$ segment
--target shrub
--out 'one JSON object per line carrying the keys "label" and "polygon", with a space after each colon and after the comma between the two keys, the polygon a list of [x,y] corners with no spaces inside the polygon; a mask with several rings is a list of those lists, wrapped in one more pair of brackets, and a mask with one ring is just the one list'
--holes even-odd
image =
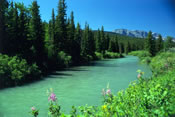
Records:
{"label": "shrub", "polygon": [[147,51],[133,51],[129,53],[129,55],[136,56],[138,56],[142,64],[143,63],[149,64],[151,61],[151,54]]}
{"label": "shrub", "polygon": [[133,51],[129,53],[129,55],[138,56],[139,58],[150,57],[151,57],[151,54],[147,51]]}
{"label": "shrub", "polygon": [[120,54],[118,53],[111,52],[105,51],[104,58],[120,58]]}
{"label": "shrub", "polygon": [[103,54],[98,52],[95,52],[95,60],[100,60],[104,59],[103,56]]}
{"label": "shrub", "polygon": [[71,63],[71,56],[67,55],[64,51],[61,51],[58,53],[57,60],[60,67],[68,67]]}
{"label": "shrub", "polygon": [[0,80],[2,84],[0,86],[1,88],[7,86],[19,85],[20,84],[27,80],[32,79],[28,76],[36,78],[37,77],[40,75],[40,71],[39,71],[37,66],[36,65],[36,64],[31,65],[31,66],[27,64],[26,60],[25,59],[21,59],[16,56],[12,57],[8,57],[10,56],[0,54]]}
{"label": "shrub", "polygon": [[155,75],[162,74],[168,72],[170,70],[174,70],[175,68],[175,53],[169,52],[164,52],[157,55],[158,56],[153,57],[151,62],[150,65],[151,68]]}

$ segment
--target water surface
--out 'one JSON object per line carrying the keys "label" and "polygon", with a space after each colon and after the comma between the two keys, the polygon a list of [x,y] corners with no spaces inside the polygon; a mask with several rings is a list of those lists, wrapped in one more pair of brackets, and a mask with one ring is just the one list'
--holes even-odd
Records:
{"label": "water surface", "polygon": [[137,70],[140,69],[146,73],[145,76],[150,76],[151,72],[148,66],[139,64],[138,58],[133,56],[128,56],[125,58],[117,59],[113,59],[100,61],[96,61],[86,66],[82,66],[78,67],[70,68],[66,71],[60,71],[53,74],[49,76],[43,80],[27,85],[19,87],[5,89],[0,91],[0,117],[30,117],[29,112],[32,106],[38,107],[40,111],[39,113],[40,117],[47,117],[48,107],[48,98],[46,93],[47,89],[52,88],[57,96],[58,98],[58,103],[62,106],[62,111],[68,113],[72,105],[77,106],[88,104],[89,105],[100,105],[102,101],[101,90],[109,83],[112,92],[116,94],[117,91],[127,88],[131,81],[137,80]]}

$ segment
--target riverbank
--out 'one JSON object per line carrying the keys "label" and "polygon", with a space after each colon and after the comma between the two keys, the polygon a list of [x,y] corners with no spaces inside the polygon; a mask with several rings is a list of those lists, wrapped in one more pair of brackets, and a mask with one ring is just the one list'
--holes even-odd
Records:
{"label": "riverbank", "polygon": [[113,59],[107,59],[100,61],[91,61],[88,65],[76,67],[68,68],[64,71],[58,71],[51,75],[50,75],[42,80],[25,85],[19,87],[19,86],[11,88],[7,88],[0,91],[0,113],[2,113],[3,117],[7,116],[8,117],[21,117],[30,116],[28,112],[29,112],[31,107],[34,106],[39,110],[39,117],[48,117],[48,103],[47,105],[48,100],[47,93],[46,94],[47,89],[53,88],[54,93],[57,97],[58,104],[61,105],[61,112],[68,114],[71,110],[73,104],[77,109],[79,106],[83,106],[87,104],[90,106],[101,106],[103,99],[101,92],[103,88],[105,88],[108,83],[112,92],[117,92],[128,87],[129,83],[137,79],[137,70],[142,69],[145,73],[145,77],[151,76],[151,72],[148,66],[139,64],[139,60],[138,57],[130,56],[126,56],[125,58]]}
{"label": "riverbank", "polygon": [[[94,116],[104,117],[119,116],[117,117],[124,116],[137,116],[142,117],[149,116],[156,117],[154,116],[164,117],[175,116],[175,109],[174,111],[175,105],[175,94],[174,96],[175,88],[174,86],[175,82],[175,72],[174,74],[175,66],[175,54],[170,52],[162,52],[164,53],[160,53],[151,59],[150,66],[153,72],[153,73],[152,77],[148,78],[143,78],[144,71],[138,70],[138,81],[131,82],[129,86],[126,90],[120,91],[116,94],[118,95],[113,95],[109,86],[105,89],[104,88],[103,93],[104,103],[100,106],[96,107],[92,106],[82,106],[78,108],[73,107],[71,112],[70,115],[65,115],[62,111],[61,113],[59,102],[58,104],[56,100],[51,99],[49,103],[49,111],[50,115],[58,117],[59,116],[67,117],[72,116],[91,116],[96,117]],[[35,114],[35,112],[39,112],[36,107],[35,109],[31,111]],[[52,91],[50,95],[51,97],[53,93],[55,98],[57,96]],[[56,110],[58,111],[53,111]]]}
{"label": "riverbank", "polygon": [[107,59],[120,58],[125,57],[121,54],[115,53],[106,51],[105,54],[103,54],[96,52],[94,58],[92,58],[88,60],[83,60],[79,63],[75,64],[72,64],[66,55],[61,54],[62,58],[61,58],[58,60],[63,62],[60,64],[55,64],[55,67],[51,66],[55,69],[49,69],[50,67],[44,70],[39,69],[39,67],[35,64],[28,64],[26,60],[24,59],[22,59],[17,56],[9,57],[10,56],[0,54],[0,89],[6,88],[8,87],[12,87],[24,85],[40,80],[55,72],[56,71],[62,71],[66,69],[64,68],[70,68],[76,66],[81,66],[89,64],[90,61],[93,61]]}

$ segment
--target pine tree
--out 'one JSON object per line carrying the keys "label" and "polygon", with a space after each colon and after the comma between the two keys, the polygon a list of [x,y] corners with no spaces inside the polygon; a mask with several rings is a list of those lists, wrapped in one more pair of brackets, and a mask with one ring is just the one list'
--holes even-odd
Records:
{"label": "pine tree", "polygon": [[119,45],[119,52],[120,54],[124,53],[124,44],[120,42]]}
{"label": "pine tree", "polygon": [[173,38],[169,36],[167,36],[165,43],[165,49],[168,50],[168,49],[173,47],[173,44],[172,46],[173,42],[172,40]]}
{"label": "pine tree", "polygon": [[74,54],[77,52],[74,51],[75,39],[74,41],[75,27],[74,20],[74,16],[73,12],[71,12],[71,16],[69,21],[68,22],[67,37],[68,37],[67,41],[66,45],[67,43],[67,48],[65,48],[67,53],[71,55],[73,60],[75,58]]}
{"label": "pine tree", "polygon": [[109,47],[108,51],[112,52],[116,52],[116,43],[115,38],[112,38],[111,40],[110,38]]}
{"label": "pine tree", "polygon": [[31,49],[31,42],[29,40],[29,35],[28,37],[29,31],[28,18],[27,16],[26,9],[24,5],[25,4],[18,4],[17,7],[18,7],[20,12],[19,17],[19,24],[18,22],[19,26],[18,39],[17,50],[18,54],[29,61],[30,55],[29,55],[31,52],[30,47]]}
{"label": "pine tree", "polygon": [[18,36],[19,30],[19,21],[18,10],[16,5],[15,3],[15,8],[13,2],[11,2],[8,14],[8,26],[7,30],[8,36],[6,40],[5,41],[5,53],[11,56],[13,56],[17,54],[19,54],[18,47],[19,39],[18,41],[19,35]]}
{"label": "pine tree", "polygon": [[51,31],[50,34],[51,32],[50,36],[51,34],[50,38],[51,36],[50,40],[53,42],[55,39],[55,16],[54,9],[52,9],[52,19],[50,23],[52,24],[50,24],[51,26]]}
{"label": "pine tree", "polygon": [[6,24],[6,19],[5,15],[7,11],[8,5],[8,4],[7,0],[0,0],[0,53],[4,53],[4,44],[5,46],[4,42],[6,39],[7,34],[6,33],[6,26],[7,22]]}
{"label": "pine tree", "polygon": [[153,57],[155,54],[155,46],[152,34],[151,30],[148,34],[148,36],[145,40],[145,50],[148,51]]}
{"label": "pine tree", "polygon": [[102,25],[100,34],[101,42],[101,52],[104,53],[105,51],[105,38],[104,27]]}
{"label": "pine tree", "polygon": [[31,28],[31,36],[33,43],[34,60],[35,60],[37,64],[41,69],[43,66],[43,62],[45,58],[44,53],[44,32],[43,30],[41,18],[39,12],[39,7],[37,3],[37,1],[33,1],[31,9],[31,14],[32,16],[30,24]]}
{"label": "pine tree", "polygon": [[162,50],[163,48],[163,42],[162,37],[163,36],[159,35],[157,40],[156,41],[156,52],[158,52]]}
{"label": "pine tree", "polygon": [[94,56],[95,48],[95,42],[93,33],[89,28],[89,26],[86,22],[85,27],[85,29],[83,33],[81,44],[81,55],[84,57],[88,57],[89,56],[93,57]]}
{"label": "pine tree", "polygon": [[100,30],[98,29],[96,36],[96,50],[97,52],[101,52],[101,43]]}
{"label": "pine tree", "polygon": [[109,47],[109,43],[110,39],[109,34],[106,34],[105,41],[105,50],[108,50]]}
{"label": "pine tree", "polygon": [[80,53],[81,55],[81,43],[82,33],[81,28],[79,23],[78,22],[75,32],[74,40],[75,40],[74,51],[75,53],[74,54],[75,58],[74,56],[73,60],[75,63],[79,63],[79,61],[81,58]]}
{"label": "pine tree", "polygon": [[67,39],[66,41],[67,37],[67,19],[66,10],[67,6],[66,5],[65,0],[59,0],[58,9],[58,14],[56,18],[55,27],[55,32],[56,30],[55,34],[56,32],[54,43],[54,45],[57,53],[59,51],[57,50],[61,50],[65,51],[67,47],[66,48],[67,43],[66,45]]}
{"label": "pine tree", "polygon": [[115,47],[116,45],[115,49],[116,48],[115,52],[119,53],[119,47],[118,38],[119,37],[115,36]]}
{"label": "pine tree", "polygon": [[52,14],[50,22],[49,20],[48,33],[49,37],[47,41],[46,40],[47,45],[48,53],[49,58],[54,56],[55,54],[55,57],[58,53],[56,51],[56,47],[55,49],[54,42],[56,37],[55,28],[55,16],[54,9],[52,9]]}
{"label": "pine tree", "polygon": [[125,53],[127,54],[131,51],[131,47],[129,42],[128,40],[125,46]]}

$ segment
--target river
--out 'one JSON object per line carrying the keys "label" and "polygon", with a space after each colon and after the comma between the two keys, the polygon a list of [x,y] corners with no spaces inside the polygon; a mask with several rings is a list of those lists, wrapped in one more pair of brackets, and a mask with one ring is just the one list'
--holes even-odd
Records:
{"label": "river", "polygon": [[120,59],[114,59],[99,61],[91,62],[88,66],[83,66],[70,68],[65,71],[58,71],[44,79],[27,85],[13,88],[9,88],[0,90],[0,117],[30,117],[30,109],[33,105],[40,110],[39,117],[47,117],[48,109],[48,97],[46,93],[47,89],[53,88],[54,92],[58,99],[58,103],[61,105],[62,111],[68,113],[70,110],[72,105],[77,106],[89,104],[87,105],[99,105],[102,103],[102,99],[101,92],[104,87],[105,89],[108,83],[109,83],[110,88],[115,95],[119,90],[126,89],[131,81],[137,80],[137,70],[140,69],[145,72],[145,77],[151,76],[151,72],[148,66],[146,65],[139,64],[139,58],[132,56],[128,56]]}

